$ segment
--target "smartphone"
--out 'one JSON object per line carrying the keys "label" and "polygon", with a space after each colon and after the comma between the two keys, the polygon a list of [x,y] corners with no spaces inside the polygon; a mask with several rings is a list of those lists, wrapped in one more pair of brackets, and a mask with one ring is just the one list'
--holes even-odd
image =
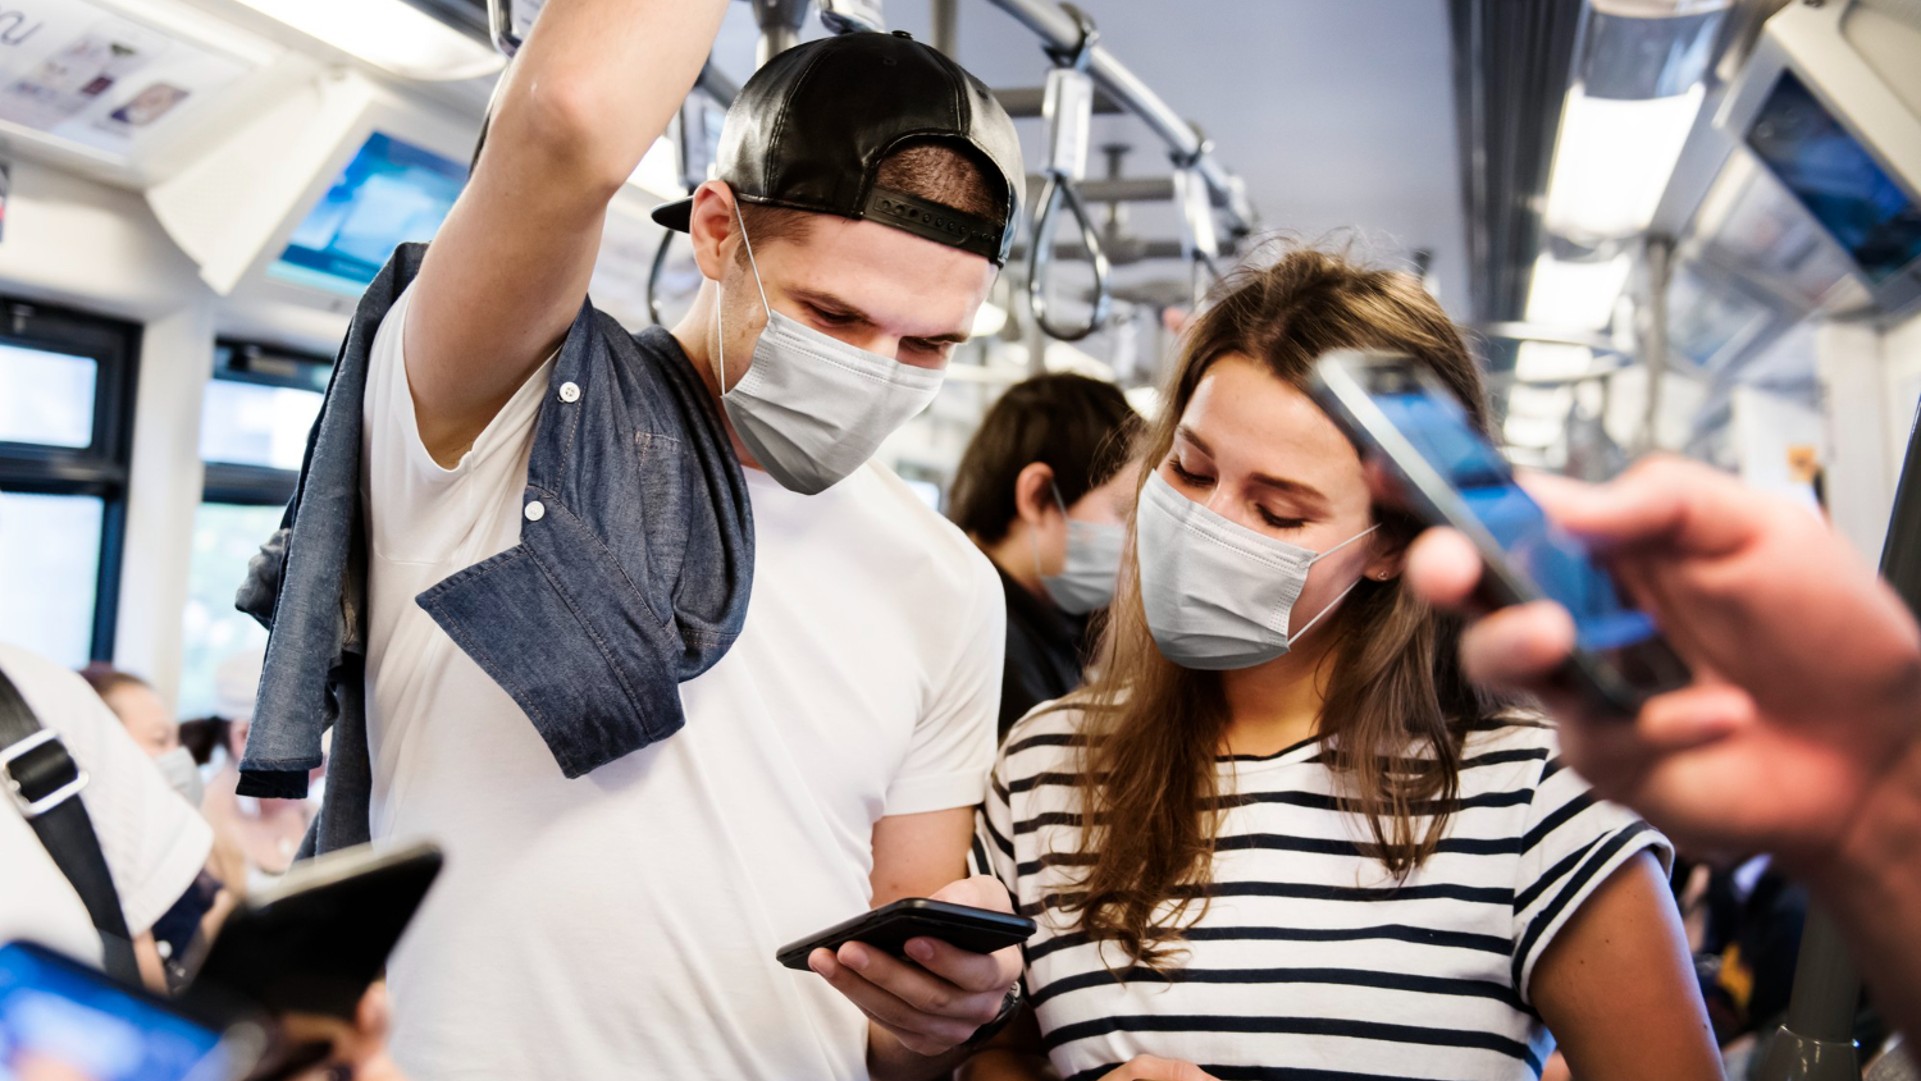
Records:
{"label": "smartphone", "polygon": [[0,944],[0,1079],[62,1078],[71,1081],[227,1081],[250,1071],[266,1045],[265,1030],[250,1020],[217,1017],[119,982],[84,964],[30,942]]}
{"label": "smartphone", "polygon": [[783,947],[775,954],[780,964],[791,969],[808,970],[807,959],[816,948],[836,949],[845,942],[857,941],[900,957],[908,940],[919,937],[939,939],[965,951],[985,954],[1025,942],[1036,931],[1034,920],[1001,912],[928,899],[908,898],[877,908]]}
{"label": "smartphone", "polygon": [[1405,356],[1341,350],[1319,358],[1310,376],[1310,394],[1371,462],[1382,463],[1416,517],[1462,531],[1478,549],[1487,569],[1483,577],[1484,598],[1495,607],[1549,598],[1573,614],[1577,647],[1557,678],[1610,712],[1631,717],[1648,697],[1686,685],[1691,675],[1647,614],[1629,605],[1614,581],[1578,539],[1555,526],[1517,483],[1510,465],[1473,424],[1461,402],[1432,372]]}
{"label": "smartphone", "polygon": [[212,1001],[239,1000],[274,1015],[311,1014],[352,1021],[368,988],[381,976],[389,956],[441,869],[443,857],[436,845],[421,843],[380,852],[367,845],[326,855],[300,865],[272,887],[246,897],[190,967],[187,994]]}

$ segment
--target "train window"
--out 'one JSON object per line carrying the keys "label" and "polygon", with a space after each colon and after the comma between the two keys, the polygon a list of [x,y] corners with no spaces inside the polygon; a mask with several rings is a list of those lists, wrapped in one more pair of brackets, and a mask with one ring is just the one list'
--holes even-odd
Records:
{"label": "train window", "polygon": [[319,412],[331,366],[328,358],[279,350],[255,344],[222,341],[217,345],[214,376],[205,387],[200,447],[207,468],[203,501],[195,516],[187,602],[183,617],[179,713],[187,717],[211,715],[216,707],[215,673],[227,657],[265,645],[266,633],[253,619],[234,610],[234,597],[250,558],[279,525],[285,504],[292,493],[310,429]]}
{"label": "train window", "polygon": [[75,312],[0,299],[0,599],[0,638],[73,666],[111,656],[118,596],[139,331],[134,325]]}
{"label": "train window", "polygon": [[97,363],[92,358],[12,345],[0,346],[0,441],[68,448],[86,448],[93,442]]}
{"label": "train window", "polygon": [[93,496],[0,492],[0,596],[7,600],[0,608],[0,639],[31,649],[68,667],[82,667],[92,658],[105,502]]}

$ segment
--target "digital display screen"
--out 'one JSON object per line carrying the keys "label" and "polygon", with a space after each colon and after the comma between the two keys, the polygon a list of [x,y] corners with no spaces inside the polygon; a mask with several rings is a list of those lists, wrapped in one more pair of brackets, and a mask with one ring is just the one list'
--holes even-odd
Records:
{"label": "digital display screen", "polygon": [[1921,208],[1815,97],[1792,72],[1783,71],[1747,134],[1747,144],[1850,256],[1872,283],[1879,284],[1921,258]]}
{"label": "digital display screen", "polygon": [[113,985],[107,978],[14,943],[0,948],[0,1081],[223,1081],[228,1071],[220,1034]]}
{"label": "digital display screen", "polygon": [[355,297],[371,283],[397,246],[405,242],[430,240],[452,207],[468,176],[466,166],[376,131],[366,141],[320,201],[295,230],[285,250],[267,272],[270,278]]}
{"label": "digital display screen", "polygon": [[1611,578],[1590,560],[1580,542],[1551,524],[1540,507],[1518,485],[1509,466],[1496,449],[1477,433],[1461,404],[1443,390],[1432,388],[1370,395],[1386,417],[1460,496],[1471,514],[1487,529],[1515,569],[1530,579],[1544,595],[1566,607],[1575,619],[1579,647],[1591,651],[1604,651],[1633,644],[1655,635],[1655,627],[1647,615],[1624,605]]}

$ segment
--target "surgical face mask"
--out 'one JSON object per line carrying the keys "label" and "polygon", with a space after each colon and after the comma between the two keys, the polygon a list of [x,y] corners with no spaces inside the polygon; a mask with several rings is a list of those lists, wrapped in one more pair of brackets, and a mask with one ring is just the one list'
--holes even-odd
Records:
{"label": "surgical face mask", "polygon": [[203,793],[203,784],[198,767],[190,751],[184,747],[176,747],[154,758],[154,764],[171,787],[197,808],[200,804]]}
{"label": "surgical face mask", "polygon": [[1067,508],[1056,486],[1052,486],[1054,498],[1067,524],[1067,538],[1064,565],[1060,575],[1047,575],[1041,572],[1037,536],[1029,530],[1036,571],[1048,595],[1059,608],[1068,613],[1083,614],[1105,606],[1112,601],[1125,544],[1125,527],[1121,525],[1080,521],[1067,517]]}
{"label": "surgical face mask", "polygon": [[[786,489],[814,495],[839,482],[870,459],[884,439],[931,403],[942,383],[942,371],[913,366],[855,347],[771,309],[736,205],[749,262],[768,318],[754,349],[751,365],[737,384],[722,395],[722,404],[742,443],[768,473]],[[724,295],[716,301],[716,349],[721,387],[727,387],[723,328],[719,327]]]}
{"label": "surgical face mask", "polygon": [[1186,669],[1227,670],[1253,667],[1281,656],[1358,585],[1358,580],[1297,628],[1292,625],[1292,608],[1306,585],[1312,564],[1376,530],[1376,525],[1319,554],[1248,529],[1181,495],[1155,471],[1143,489],[1136,523],[1140,584],[1148,627],[1163,656]]}

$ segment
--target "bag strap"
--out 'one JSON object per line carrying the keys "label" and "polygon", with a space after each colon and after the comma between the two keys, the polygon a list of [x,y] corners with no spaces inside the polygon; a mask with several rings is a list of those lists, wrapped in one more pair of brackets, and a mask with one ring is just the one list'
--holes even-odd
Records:
{"label": "bag strap", "polygon": [[0,784],[82,900],[101,939],[106,972],[121,980],[138,984],[140,977],[125,916],[111,874],[86,808],[78,796],[90,779],[68,752],[57,732],[43,727],[12,681],[0,670]]}

